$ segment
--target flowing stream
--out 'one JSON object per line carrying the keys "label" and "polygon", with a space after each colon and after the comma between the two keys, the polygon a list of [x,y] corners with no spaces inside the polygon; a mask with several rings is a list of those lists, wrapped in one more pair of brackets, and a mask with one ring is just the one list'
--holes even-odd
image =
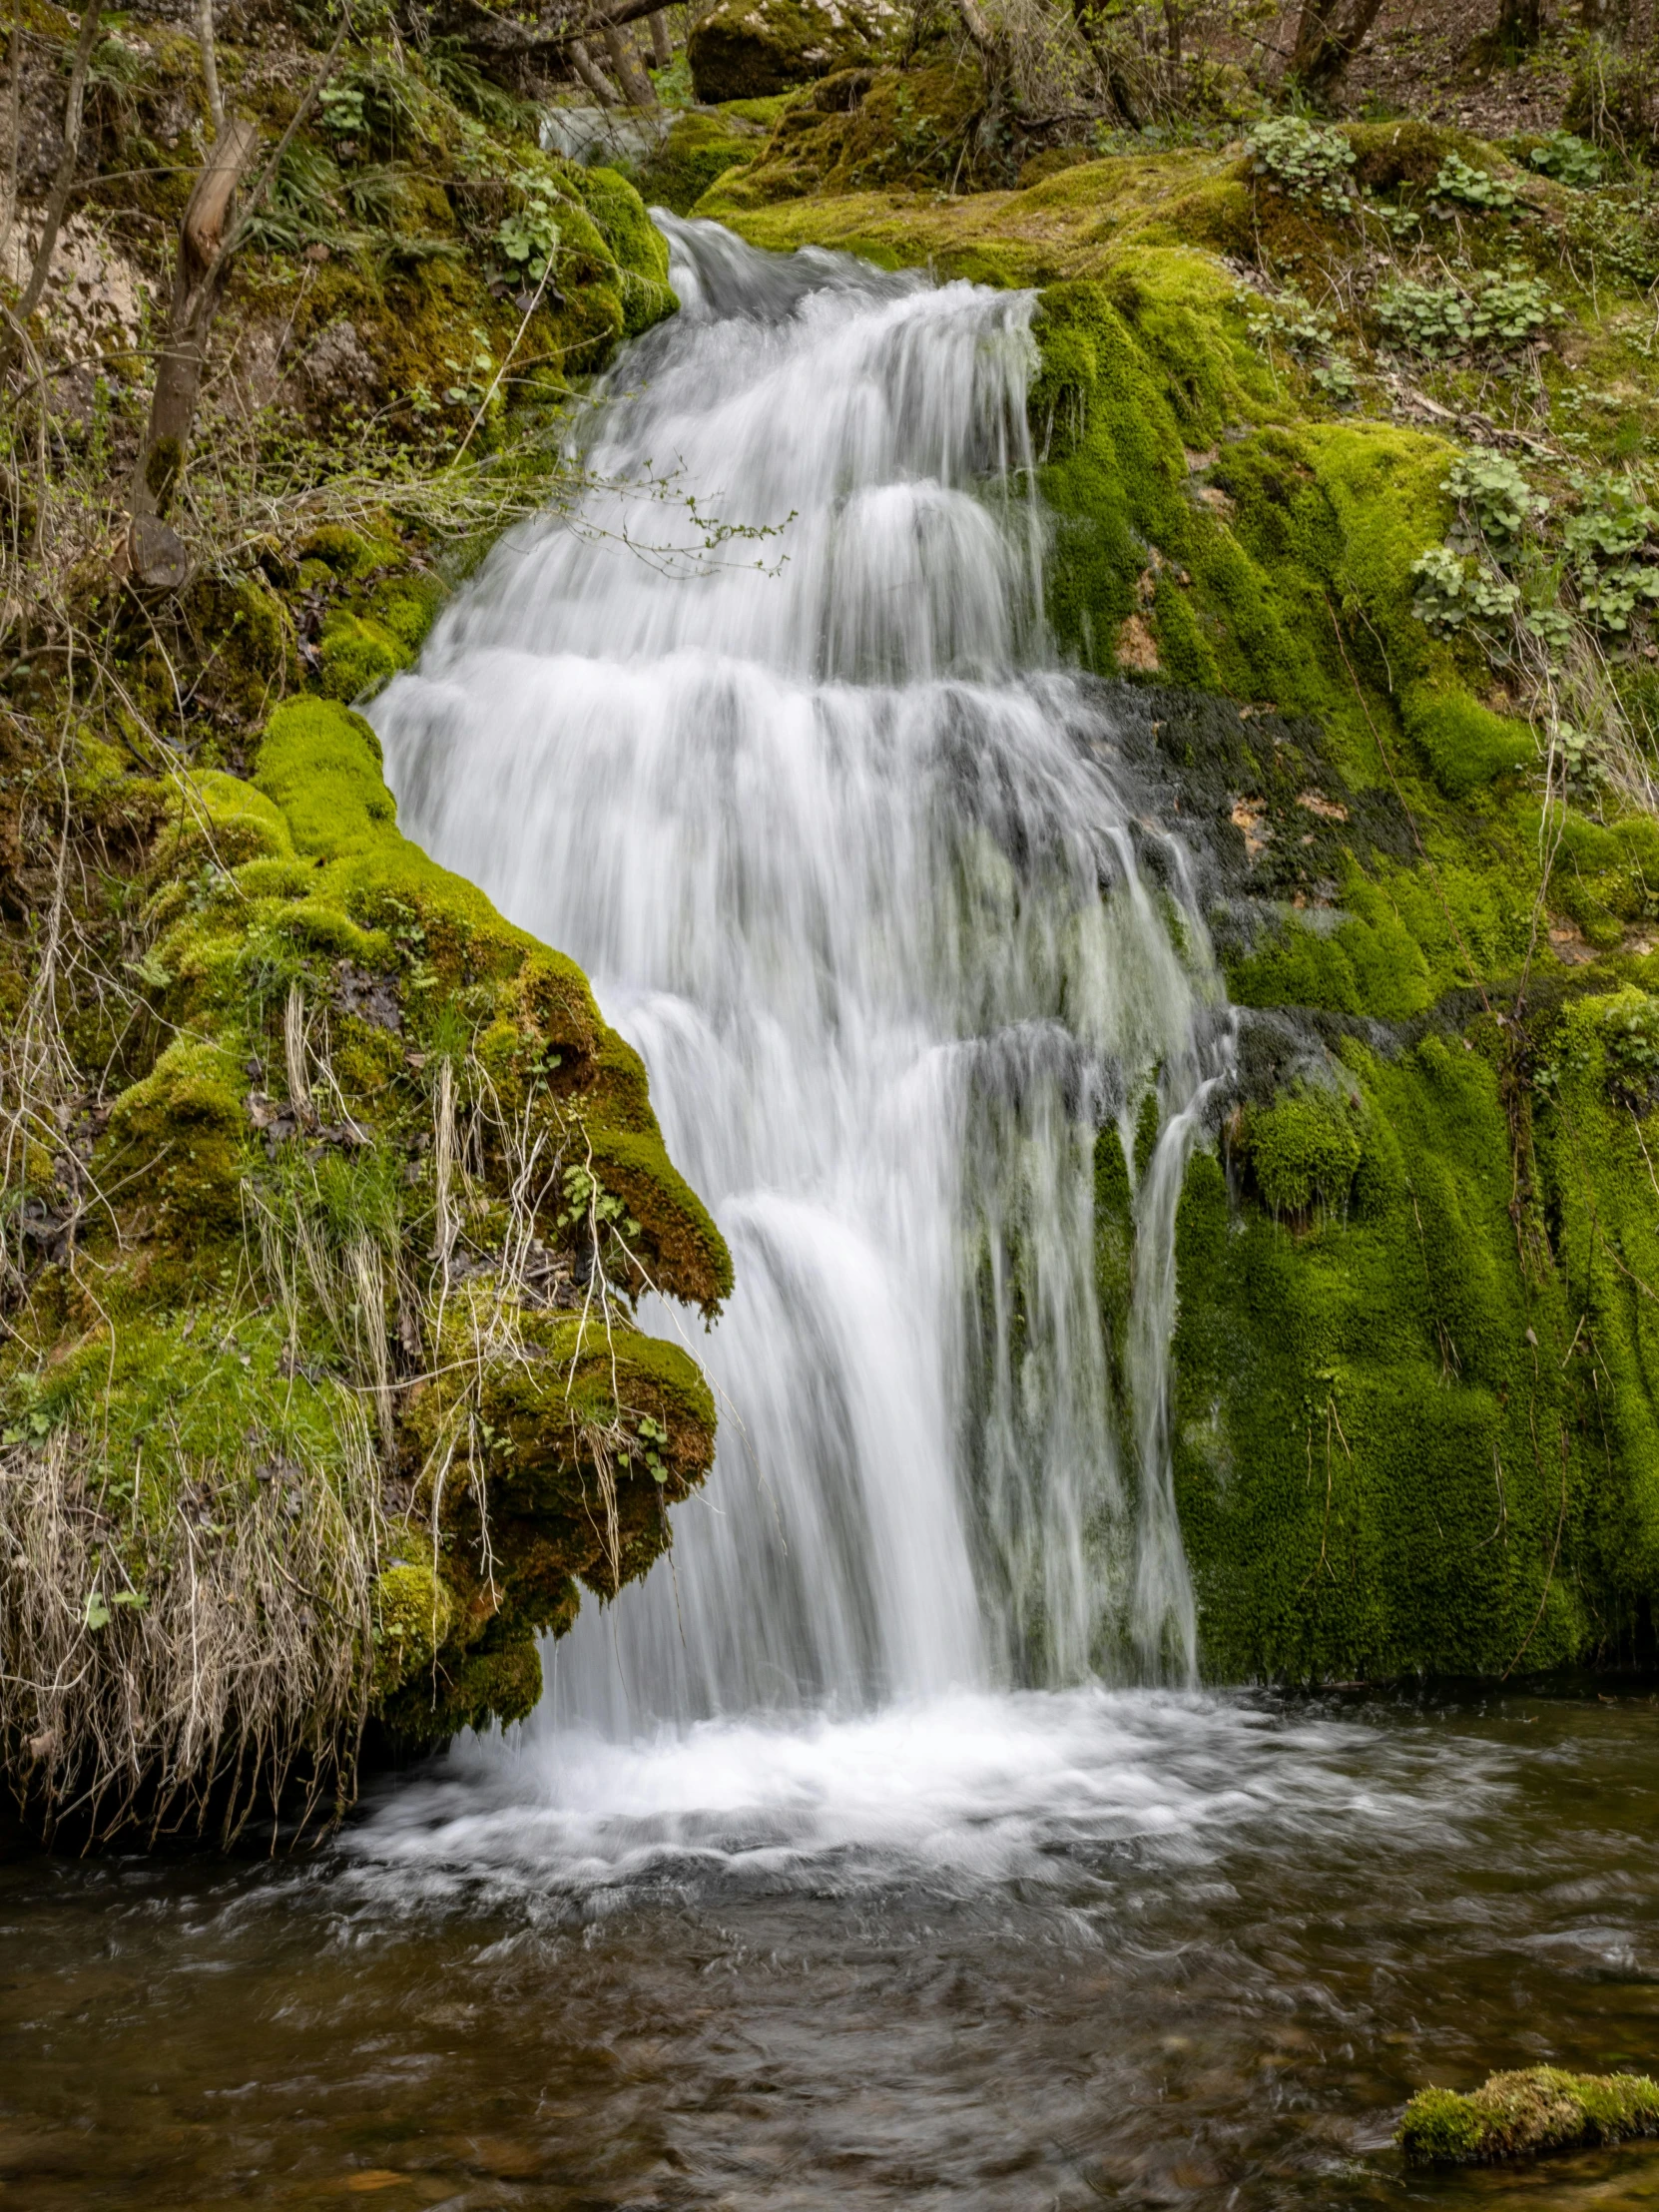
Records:
{"label": "flowing stream", "polygon": [[[853,1712],[962,1689],[1195,1676],[1197,1632],[1162,1432],[1175,1195],[1203,1100],[1225,1057],[1225,1012],[1179,846],[1141,816],[1100,717],[1046,650],[1025,396],[1036,361],[1028,296],[882,275],[839,256],[765,257],[714,226],[665,219],[682,312],[629,351],[585,453],[594,484],[575,512],[506,542],[375,713],[407,831],[588,969],[605,1012],[643,1050],[671,1153],[713,1209],[734,1251],[738,1293],[701,1353],[724,1405],[720,1458],[706,1497],[677,1516],[674,1567],[584,1618],[553,1660],[553,1724],[628,1738],[642,1726],[776,1710]],[[1159,1137],[1138,1178],[1136,1279],[1114,1386],[1095,1286],[1095,1132],[1113,1120],[1133,1161],[1138,1107],[1159,1103]]]}

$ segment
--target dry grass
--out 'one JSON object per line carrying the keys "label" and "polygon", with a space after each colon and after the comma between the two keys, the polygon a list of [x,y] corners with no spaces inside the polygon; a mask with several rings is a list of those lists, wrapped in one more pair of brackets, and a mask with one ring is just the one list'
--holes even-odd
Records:
{"label": "dry grass", "polygon": [[[183,1492],[159,1485],[167,1500],[147,1522],[142,1469],[124,1509],[112,1496],[88,1442],[65,1431],[0,1455],[0,1740],[24,1801],[46,1836],[98,1838],[136,1824],[156,1837],[214,1825],[223,1844],[236,1838],[256,1808],[275,1808],[291,1782],[299,1788],[298,1825],[348,1802],[372,1677],[372,1585],[380,1551],[379,1470],[366,1426],[342,1392],[339,1452],[330,1464],[303,1464],[251,1444]],[[142,1587],[128,1570],[142,1556]]]}

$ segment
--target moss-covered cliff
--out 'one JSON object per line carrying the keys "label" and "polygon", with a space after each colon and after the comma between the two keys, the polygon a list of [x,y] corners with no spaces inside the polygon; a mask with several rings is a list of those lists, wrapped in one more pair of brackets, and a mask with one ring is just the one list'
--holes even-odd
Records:
{"label": "moss-covered cliff", "polygon": [[[1021,191],[886,190],[894,140],[858,122],[902,97],[914,137],[923,77],[863,74],[797,94],[756,161],[720,180],[699,207],[768,247],[817,243],[1040,293],[1032,422],[1052,524],[1048,612],[1062,646],[1113,685],[1118,726],[1211,870],[1214,929],[1240,1019],[1238,1080],[1223,1121],[1193,1162],[1180,1212],[1175,1443],[1180,1509],[1201,1598],[1204,1663],[1217,1678],[1380,1679],[1417,1671],[1501,1674],[1645,1652],[1659,1573],[1659,824],[1652,810],[1652,607],[1659,525],[1639,466],[1657,398],[1640,314],[1656,263],[1640,195],[1570,189],[1459,135],[1407,122],[1328,128],[1293,121],[1215,149],[1075,162]],[[1122,1164],[1101,1177],[1107,1312],[1129,1223]],[[936,139],[962,126],[935,86]]]}

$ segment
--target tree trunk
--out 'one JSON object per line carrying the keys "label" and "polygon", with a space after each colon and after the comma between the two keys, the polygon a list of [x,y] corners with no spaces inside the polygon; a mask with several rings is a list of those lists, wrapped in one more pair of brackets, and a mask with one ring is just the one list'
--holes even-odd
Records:
{"label": "tree trunk", "polygon": [[614,90],[592,59],[583,41],[574,38],[569,44],[567,52],[575,73],[601,107],[609,108],[617,105]]}
{"label": "tree trunk", "polygon": [[648,17],[655,65],[658,70],[666,70],[672,66],[674,58],[674,47],[665,12],[660,8]]}
{"label": "tree trunk", "polygon": [[1182,42],[1182,22],[1179,0],[1164,0],[1163,10],[1166,29],[1166,53],[1172,69],[1179,70],[1183,61]]}
{"label": "tree trunk", "polygon": [[7,137],[4,182],[0,186],[0,271],[9,273],[19,171],[22,112],[21,97],[23,28],[21,0],[15,0],[9,54],[9,80],[7,98]]}
{"label": "tree trunk", "polygon": [[232,202],[258,144],[257,127],[242,117],[227,123],[196,182],[183,222],[167,332],[160,353],[149,421],[128,501],[134,518],[165,517],[182,472],[196,412],[212,329],[235,255],[225,247]]}
{"label": "tree trunk", "polygon": [[93,0],[82,12],[66,102],[63,147],[44,214],[42,232],[26,286],[15,312],[15,319],[0,336],[0,368],[9,364],[20,333],[27,325],[45,289],[53,254],[73,186],[80,150],[86,85],[92,50],[102,12],[102,0]]}
{"label": "tree trunk", "polygon": [[1289,71],[1313,97],[1328,100],[1339,85],[1355,55],[1361,50],[1381,10],[1382,0],[1303,0]]}
{"label": "tree trunk", "polygon": [[655,93],[632,38],[615,25],[606,25],[601,33],[612,71],[630,104],[642,110],[651,110],[657,106]]}
{"label": "tree trunk", "polygon": [[1541,0],[1499,0],[1499,10],[1493,38],[1493,57],[1505,65],[1515,63],[1537,46],[1542,30]]}

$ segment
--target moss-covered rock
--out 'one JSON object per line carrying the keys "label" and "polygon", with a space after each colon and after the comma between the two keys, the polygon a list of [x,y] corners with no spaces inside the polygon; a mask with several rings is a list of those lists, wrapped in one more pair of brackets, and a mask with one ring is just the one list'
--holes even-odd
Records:
{"label": "moss-covered rock", "polygon": [[[346,1778],[365,1711],[403,1744],[527,1712],[540,1689],[535,1637],[569,1627],[583,1586],[610,1598],[669,1542],[668,1508],[687,1498],[712,1464],[716,1409],[693,1360],[635,1327],[632,1300],[648,1286],[714,1315],[732,1286],[720,1233],[666,1156],[637,1055],[602,1022],[583,975],[400,836],[372,728],[332,700],[291,700],[269,719],[250,778],[178,772],[157,794],[148,987],[154,1061],[89,1125],[81,1168],[41,1158],[42,1212],[62,1202],[65,1172],[104,1194],[96,1215],[72,1216],[7,1344],[0,1382],[20,1420],[6,1510],[46,1512],[66,1481],[93,1498],[75,1525],[88,1551],[61,1570],[91,1583],[89,1645],[75,1679],[96,1689],[103,1661],[156,1628],[150,1667],[167,1677],[163,1624],[194,1576],[208,1589],[196,1627],[236,1664],[220,1710],[187,1753],[124,1687],[135,1772],[148,1790],[146,1758],[174,1760],[166,1789],[200,1790],[254,1729],[281,1775],[300,1752]],[[31,1710],[11,1721],[2,1746],[27,1801],[46,1821],[63,1792],[109,1793],[80,1720]],[[251,1687],[277,1660],[248,1590],[274,1529],[287,1528],[327,1597],[296,1617],[284,1689]],[[26,1754],[28,1725],[64,1741],[44,1769]],[[28,1531],[12,1527],[11,1573]],[[126,1684],[148,1677],[128,1650]]]}
{"label": "moss-covered rock", "polygon": [[846,67],[872,61],[897,22],[897,11],[885,0],[717,0],[717,5],[695,21],[688,42],[688,57],[698,98],[709,103],[753,99],[773,95]]}
{"label": "moss-covered rock", "polygon": [[1645,2075],[1582,2075],[1546,2066],[1493,2074],[1470,2095],[1433,2087],[1418,2091],[1407,2104],[1396,2137],[1408,2162],[1418,2165],[1451,2165],[1498,2162],[1556,2150],[1600,2146],[1659,2132],[1659,2085]]}
{"label": "moss-covered rock", "polygon": [[[702,203],[760,245],[839,245],[881,263],[1039,289],[1030,422],[1052,528],[1046,571],[1052,629],[1082,668],[1109,682],[1113,720],[1210,874],[1214,934],[1241,1019],[1235,1092],[1191,1167],[1179,1214],[1173,1424],[1177,1496],[1200,1600],[1203,1665],[1218,1678],[1357,1679],[1442,1672],[1501,1675],[1632,1654],[1659,1598],[1656,1506],[1659,1059],[1646,1060],[1659,966],[1652,817],[1605,786],[1541,799],[1545,751],[1507,658],[1478,634],[1424,620],[1415,564],[1471,520],[1457,507],[1448,423],[1467,386],[1445,368],[1426,425],[1396,419],[1390,384],[1334,398],[1267,319],[1290,269],[1352,283],[1382,224],[1434,223],[1433,184],[1449,155],[1507,175],[1501,156],[1428,126],[1352,126],[1348,133],[1365,202],[1327,209],[1262,175],[1233,148],[1073,163],[1012,193],[891,189],[851,137],[873,89],[825,116],[833,79],[788,105],[761,156]],[[1571,305],[1571,348],[1616,345],[1597,300],[1576,290],[1553,243],[1571,212],[1533,186],[1533,221],[1465,225],[1467,257],[1494,272],[1519,253]],[[1099,1296],[1115,1346],[1133,1266],[1133,1218],[1108,1157],[1097,1177]],[[1644,654],[1614,647],[1610,678],[1640,728]],[[1361,314],[1346,339],[1363,356],[1378,332]]]}

